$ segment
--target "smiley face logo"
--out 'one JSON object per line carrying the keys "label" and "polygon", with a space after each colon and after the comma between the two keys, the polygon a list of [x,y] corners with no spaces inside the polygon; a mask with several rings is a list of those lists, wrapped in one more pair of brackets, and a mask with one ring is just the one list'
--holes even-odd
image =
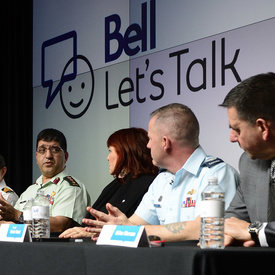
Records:
{"label": "smiley face logo", "polygon": [[[65,113],[71,118],[75,119],[83,116],[88,109],[91,103],[93,97],[94,89],[94,76],[93,69],[89,61],[86,57],[81,55],[77,55],[77,67],[81,61],[81,66],[87,66],[88,70],[86,73],[77,75],[75,79],[65,82],[60,90],[60,96],[61,104]],[[62,73],[62,77],[67,74],[71,64],[73,62],[73,58],[71,58],[66,65]]]}

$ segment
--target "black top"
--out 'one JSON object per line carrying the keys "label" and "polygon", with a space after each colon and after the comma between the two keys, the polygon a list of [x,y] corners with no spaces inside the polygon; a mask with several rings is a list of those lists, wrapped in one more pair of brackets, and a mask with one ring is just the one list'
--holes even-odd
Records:
{"label": "black top", "polygon": [[[130,177],[125,180],[125,183],[120,183],[115,179],[109,184],[105,187],[92,207],[95,209],[108,214],[106,207],[106,203],[110,203],[124,213],[128,218],[134,213],[136,209],[155,177],[154,175],[140,175],[139,177],[134,179]],[[90,215],[89,219],[90,218],[94,219],[94,217]]]}

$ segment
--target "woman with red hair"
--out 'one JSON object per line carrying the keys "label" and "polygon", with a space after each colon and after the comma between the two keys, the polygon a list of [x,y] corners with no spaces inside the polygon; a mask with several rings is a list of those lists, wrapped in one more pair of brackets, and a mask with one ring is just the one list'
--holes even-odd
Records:
{"label": "woman with red hair", "polygon": [[[142,198],[148,189],[158,172],[158,168],[153,165],[150,150],[146,147],[149,140],[146,130],[139,128],[129,128],[116,131],[107,139],[107,146],[109,150],[109,154],[107,158],[109,162],[109,173],[114,176],[114,180],[106,186],[92,207],[107,214],[106,203],[110,203],[120,209],[128,218],[134,213]],[[85,229],[81,227],[74,227],[63,232],[60,236],[62,238],[77,238],[90,237],[91,233],[85,231]],[[92,215],[90,218],[95,219]]]}

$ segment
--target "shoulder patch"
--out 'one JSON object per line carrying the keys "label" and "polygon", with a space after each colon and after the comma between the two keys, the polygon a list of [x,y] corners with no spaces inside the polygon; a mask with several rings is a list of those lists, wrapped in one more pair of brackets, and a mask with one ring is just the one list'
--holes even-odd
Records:
{"label": "shoulder patch", "polygon": [[10,189],[6,187],[2,188],[2,191],[6,193],[13,193],[13,190]]}
{"label": "shoulder patch", "polygon": [[68,177],[64,177],[64,181],[65,179],[71,186],[80,187],[78,183],[70,176],[66,176]]}
{"label": "shoulder patch", "polygon": [[210,168],[220,163],[225,162],[221,159],[216,157],[214,158],[209,158],[204,161],[202,165],[202,166]]}

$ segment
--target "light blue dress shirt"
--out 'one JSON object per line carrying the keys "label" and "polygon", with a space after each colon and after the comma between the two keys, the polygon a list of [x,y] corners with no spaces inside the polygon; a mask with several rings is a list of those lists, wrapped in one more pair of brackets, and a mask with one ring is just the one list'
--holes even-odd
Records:
{"label": "light blue dress shirt", "polygon": [[[135,214],[150,224],[167,224],[182,221],[189,221],[194,220],[200,213],[201,193],[208,184],[208,178],[214,176],[218,178],[218,183],[225,192],[225,208],[227,208],[235,194],[237,185],[239,184],[239,173],[232,167],[223,161],[219,162],[219,159],[206,155],[206,154],[200,145],[188,159],[181,169],[174,174],[168,171],[162,172],[157,176],[150,186],[147,193],[144,196],[140,204],[135,212]],[[211,165],[212,161],[218,160],[216,164]],[[209,166],[205,165],[210,162]]]}

